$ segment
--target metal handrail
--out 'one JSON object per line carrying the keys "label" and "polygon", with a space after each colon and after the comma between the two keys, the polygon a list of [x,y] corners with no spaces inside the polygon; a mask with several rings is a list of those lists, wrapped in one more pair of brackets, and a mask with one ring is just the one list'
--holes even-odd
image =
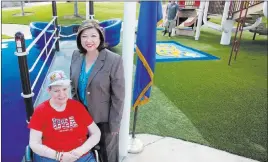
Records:
{"label": "metal handrail", "polygon": [[57,33],[55,32],[59,29],[56,28],[56,29],[52,34],[48,41],[47,40],[46,44],[40,53],[38,57],[30,69],[29,72],[30,74],[32,72],[40,59],[43,53],[47,48],[47,47],[55,34]]}
{"label": "metal handrail", "polygon": [[26,52],[28,53],[31,49],[41,37],[47,30],[50,26],[55,20],[57,17],[55,16],[53,16],[53,18],[49,23],[42,31],[40,34],[39,32],[39,34],[35,39],[32,43],[31,41],[31,44],[27,47]]}
{"label": "metal handrail", "polygon": [[[41,72],[42,72],[45,65],[50,55],[53,48],[51,48],[47,56],[47,57],[44,62],[35,80],[31,88],[32,92],[33,91],[36,84],[40,76]],[[54,46],[57,41],[57,39],[60,39],[58,37],[54,39],[56,40],[54,41],[52,47]]]}
{"label": "metal handrail", "polygon": [[[245,14],[246,16],[250,5],[250,2],[248,1],[243,1],[242,3],[241,1],[239,8],[240,6],[240,11],[238,12],[240,12],[239,16],[236,30],[233,43],[229,58],[228,64],[230,67],[232,57],[234,52],[235,52],[235,56],[234,60],[236,60],[237,54],[239,50],[241,38],[242,38],[244,23],[245,25]],[[242,13],[245,8],[246,11],[244,16],[242,16]],[[240,32],[239,37],[237,37],[238,33],[239,32]]]}
{"label": "metal handrail", "polygon": [[[16,49],[15,53],[18,57],[19,68],[20,72],[22,88],[22,96],[24,99],[26,111],[26,115],[27,119],[26,121],[28,124],[34,111],[32,98],[34,94],[33,91],[34,88],[46,63],[51,55],[52,50],[55,45],[56,52],[57,51],[59,51],[59,41],[57,25],[56,1],[52,1],[53,14],[53,18],[49,23],[34,40],[28,47],[26,50],[25,44],[26,46],[24,35],[22,32],[17,32],[15,35]],[[57,35],[53,38],[56,40],[52,43],[52,47],[50,49],[49,53],[47,53],[47,47],[48,45],[46,44],[44,49],[35,62],[33,67],[29,70],[32,71],[36,65],[36,62],[39,60],[45,49],[47,55],[44,63],[39,71],[37,76],[32,87],[31,86],[28,67],[27,58],[27,56],[32,47],[33,47],[45,32],[46,32],[53,22],[54,22],[54,27],[55,33],[54,31],[53,36],[50,37],[49,42],[51,41],[54,35]],[[45,43],[47,43],[46,37],[46,33],[44,37],[45,39]]]}

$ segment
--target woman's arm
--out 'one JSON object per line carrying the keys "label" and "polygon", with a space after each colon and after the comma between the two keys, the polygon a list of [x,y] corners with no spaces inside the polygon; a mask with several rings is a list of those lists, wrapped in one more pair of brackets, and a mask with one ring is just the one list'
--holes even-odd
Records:
{"label": "woman's arm", "polygon": [[72,72],[72,68],[74,65],[74,63],[77,57],[77,52],[79,51],[74,50],[74,53],[73,51],[70,67],[70,72],[71,86],[71,98],[78,101],[80,100],[78,99],[76,89],[73,78],[74,78]]}
{"label": "woman's arm", "polygon": [[79,155],[80,157],[86,153],[90,150],[96,145],[99,143],[101,134],[100,130],[96,124],[94,123],[96,122],[91,122],[93,123],[88,126],[89,136],[90,137],[86,140],[84,144],[77,148],[71,151],[74,155]]}
{"label": "woman's arm", "polygon": [[81,156],[78,156],[71,154],[68,152],[61,152],[59,155],[59,157],[55,157],[57,156],[57,152],[54,150],[42,144],[42,132],[32,129],[30,131],[30,144],[29,144],[33,152],[39,155],[40,156],[46,157],[51,159],[58,160],[57,158],[62,159],[64,161],[76,161]]}
{"label": "woman's arm", "polygon": [[118,134],[120,126],[122,117],[124,103],[125,93],[125,83],[124,72],[123,61],[121,57],[120,56],[117,60],[117,63],[112,67],[111,74],[111,105],[109,117],[109,121],[110,131]]}
{"label": "woman's arm", "polygon": [[32,129],[30,129],[30,139],[29,143],[30,147],[34,153],[38,154],[40,156],[47,157],[52,159],[56,159],[56,151],[42,144],[42,132]]}

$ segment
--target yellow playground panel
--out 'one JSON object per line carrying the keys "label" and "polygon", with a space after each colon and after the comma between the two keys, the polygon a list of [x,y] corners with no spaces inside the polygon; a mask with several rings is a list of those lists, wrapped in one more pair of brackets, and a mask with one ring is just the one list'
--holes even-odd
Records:
{"label": "yellow playground panel", "polygon": [[194,60],[216,60],[220,58],[218,58],[214,56],[190,47],[188,47],[174,41],[162,41],[156,43],[156,61],[159,62],[181,61]]}
{"label": "yellow playground panel", "polygon": [[183,56],[196,57],[200,57],[200,56],[194,53],[193,53],[186,51],[182,51],[175,46],[176,45],[170,44],[160,44],[156,46],[156,50],[157,54],[163,56],[167,56],[180,57],[180,55]]}

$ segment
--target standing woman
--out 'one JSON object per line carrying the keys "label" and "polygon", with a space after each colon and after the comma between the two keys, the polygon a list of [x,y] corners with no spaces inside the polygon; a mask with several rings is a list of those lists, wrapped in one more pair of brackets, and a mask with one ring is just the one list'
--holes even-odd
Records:
{"label": "standing woman", "polygon": [[86,106],[88,111],[101,130],[101,141],[100,139],[101,154],[105,162],[119,162],[119,132],[123,109],[123,105],[125,94],[125,83],[123,65],[122,56],[112,52],[105,48],[105,40],[103,32],[101,28],[97,22],[93,20],[86,20],[79,27],[77,35],[77,46],[79,50],[75,50],[73,54],[70,69],[70,75],[72,82],[72,93],[73,99],[80,101]]}

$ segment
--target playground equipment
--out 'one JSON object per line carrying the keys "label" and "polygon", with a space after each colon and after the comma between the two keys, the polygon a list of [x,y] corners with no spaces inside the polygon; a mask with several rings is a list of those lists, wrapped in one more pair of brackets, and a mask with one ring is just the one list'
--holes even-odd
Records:
{"label": "playground equipment", "polygon": [[[114,47],[120,43],[120,32],[122,24],[122,21],[119,19],[109,19],[111,20],[107,20],[100,22],[100,26],[103,27],[105,36],[105,42],[108,46],[108,48]],[[60,40],[75,40],[77,35],[77,31],[79,26],[78,24],[72,24],[74,25],[66,26],[58,26],[60,30],[59,37],[60,35]],[[30,25],[30,31],[32,35],[33,39],[35,39],[42,31],[48,24],[47,22],[31,22]],[[36,44],[37,48],[41,48],[40,49],[44,46],[44,42],[46,42],[46,38],[50,37],[53,32],[54,27],[55,26],[51,24],[48,28],[48,29],[42,37]]]}
{"label": "playground equipment", "polygon": [[[230,65],[233,54],[234,53],[235,53],[234,60],[236,60],[237,54],[239,50],[240,44],[241,39],[244,28],[248,28],[243,26],[245,26],[245,21],[248,14],[250,15],[259,11],[262,10],[263,5],[267,5],[267,1],[266,3],[258,1],[243,1],[239,3],[232,2],[230,5],[234,8],[231,8],[229,13],[228,18],[230,17],[235,19],[238,23],[237,24],[235,35],[233,42],[232,48],[229,59],[228,65]],[[257,26],[251,25],[251,26],[255,26],[252,28],[255,28],[261,23],[259,22]],[[238,11],[236,8],[236,7],[240,9]],[[263,17],[260,17],[260,21],[262,18]],[[239,36],[238,38],[238,34],[239,32]],[[250,29],[252,29],[251,27]]]}
{"label": "playground equipment", "polygon": [[[198,18],[198,14],[197,9],[199,8],[200,4],[200,0],[194,0],[192,1],[179,1],[178,4],[180,9],[181,9],[179,17],[177,20],[177,26],[173,29],[172,36],[177,35],[194,36],[196,29],[197,22]],[[201,25],[205,24],[204,23],[203,21]],[[214,13],[214,11],[209,12],[212,13]],[[208,21],[211,18],[207,18]],[[212,8],[214,8],[213,6]]]}
{"label": "playground equipment", "polygon": [[[30,31],[33,39],[35,39],[44,29],[49,23],[45,22],[31,22],[29,26],[30,26]],[[55,29],[54,25],[51,24],[46,31],[41,37],[42,38],[38,40],[35,45],[38,49],[42,49],[44,46],[47,38],[50,38]],[[50,42],[49,47],[51,44]]]}
{"label": "playground equipment", "polygon": [[[181,35],[190,36],[194,36],[195,31],[196,27],[196,23],[198,16],[196,11],[194,10],[196,9],[183,9],[180,13],[180,17],[177,22],[177,26],[173,29],[173,34],[171,35]],[[182,23],[179,21],[183,21]]]}
{"label": "playground equipment", "polygon": [[[202,19],[205,24],[205,25],[215,30],[222,32],[222,36],[221,39],[220,44],[225,45],[229,45],[231,40],[232,34],[232,32],[235,32],[235,36],[233,42],[232,49],[230,55],[228,64],[230,65],[233,54],[235,52],[235,56],[234,60],[236,60],[237,54],[239,50],[240,43],[242,36],[243,31],[248,30],[256,29],[261,23],[262,21],[262,15],[267,16],[267,1],[258,1],[252,0],[250,1],[225,1],[224,4],[224,9],[222,15],[222,20],[221,25],[220,25],[210,22],[207,21],[207,17],[209,8],[210,1],[203,2],[203,0],[200,4],[198,16],[198,22],[195,39],[198,40],[200,35],[200,29],[202,21]],[[256,16],[252,23],[248,24],[250,26],[245,26],[246,19],[250,16],[252,17],[252,14]],[[235,22],[237,22],[237,27],[233,27]],[[222,7],[223,3],[224,2],[217,2],[222,4],[221,5]],[[263,15],[262,13],[260,14],[261,11],[263,11]]]}
{"label": "playground equipment", "polygon": [[[268,35],[268,30],[262,22],[262,16],[267,17],[267,1],[259,1],[255,0],[247,1],[236,1],[232,0],[230,1],[179,1],[178,3],[181,9],[182,9],[180,17],[177,23],[178,26],[173,29],[172,35],[182,35],[193,36],[195,32],[195,40],[199,40],[201,25],[203,24],[208,27],[223,33],[222,34],[220,44],[225,45],[229,45],[231,41],[232,33],[235,33],[235,37],[233,43],[232,50],[230,55],[229,66],[232,55],[232,53],[235,52],[235,60],[239,49],[240,41],[241,40],[243,31],[248,30],[251,32],[254,32],[253,40],[255,39],[256,33],[263,35]],[[216,24],[208,21],[208,15],[222,15],[222,19],[221,24]],[[234,27],[235,22],[237,22],[237,26]],[[208,6],[211,5],[211,7]]]}
{"label": "playground equipment", "polygon": [[119,19],[110,19],[112,20],[107,20],[100,22],[100,26],[104,28],[105,40],[105,41],[108,46],[109,47],[113,47],[119,44],[120,42],[120,33],[122,25],[122,21]]}
{"label": "playground equipment", "polygon": [[257,33],[260,35],[268,35],[268,29],[266,25],[267,24],[262,23],[254,29],[250,29],[249,31],[253,33],[254,33],[253,38],[254,41]]}
{"label": "playground equipment", "polygon": [[[232,32],[236,32],[237,31],[237,27],[233,27],[234,23],[239,20],[244,18],[251,14],[253,14],[263,9],[264,3],[263,1],[256,1],[252,0],[254,1],[245,1],[247,2],[247,6],[242,6],[244,5],[244,1],[235,1],[217,2],[222,4],[217,6],[222,7],[224,2],[224,9],[222,13],[222,20],[221,25],[210,22],[207,21],[207,17],[209,9],[209,6],[210,2],[208,1],[204,2],[202,1],[199,8],[198,15],[198,24],[197,26],[195,39],[198,40],[200,35],[200,30],[202,19],[205,24],[208,27],[218,31],[222,32],[222,35],[220,44],[225,45],[229,45],[231,40]],[[261,14],[252,25],[248,25],[250,26],[243,27],[243,30],[248,30],[256,28],[261,22],[262,20]]]}
{"label": "playground equipment", "polygon": [[[250,29],[249,31],[254,33],[253,38],[253,40],[255,40],[256,34],[257,33],[260,35],[268,35],[268,29],[267,24],[263,23],[259,23],[261,24],[254,29]],[[245,20],[245,23],[251,24],[252,22],[255,18],[257,16],[262,15],[259,13],[255,13],[257,14],[251,14],[251,19],[250,17]],[[267,16],[268,13],[267,6],[267,4],[268,6],[267,1],[265,1],[263,7],[263,13],[266,18],[267,18],[268,14]]]}
{"label": "playground equipment", "polygon": [[179,35],[194,36],[196,25],[197,18],[197,14],[196,10],[199,6],[200,5],[200,1],[194,0],[196,1],[179,1],[178,4],[181,10],[180,13],[179,17],[177,20],[177,26],[173,29],[172,33],[173,37],[175,35]]}
{"label": "playground equipment", "polygon": [[[2,132],[2,144],[1,161],[21,161],[24,154],[25,147],[29,141],[29,129],[27,128],[27,124],[30,120],[32,114],[34,110],[34,104],[39,94],[44,78],[52,63],[55,51],[60,51],[57,45],[58,41],[58,28],[54,29],[50,37],[46,37],[46,41],[42,49],[36,49],[35,45],[42,37],[48,29],[51,30],[50,24],[57,24],[57,16],[53,14],[53,18],[39,35],[38,34],[34,40],[25,40],[23,33],[19,32],[14,35],[15,40],[8,43],[9,47],[3,50],[8,50],[4,53],[12,53],[13,50],[15,55],[8,55],[4,60],[15,65],[6,64],[2,67],[5,71],[2,82],[5,93],[5,98],[3,98],[3,107],[2,112],[4,115],[1,119],[3,123],[2,127],[5,131]],[[53,8],[55,7],[56,1],[52,2]],[[48,47],[50,43],[53,48]],[[18,131],[20,137],[18,141]],[[54,45],[56,49],[54,51]],[[21,107],[18,109],[15,107]],[[11,128],[17,128],[15,129],[9,129]]]}

